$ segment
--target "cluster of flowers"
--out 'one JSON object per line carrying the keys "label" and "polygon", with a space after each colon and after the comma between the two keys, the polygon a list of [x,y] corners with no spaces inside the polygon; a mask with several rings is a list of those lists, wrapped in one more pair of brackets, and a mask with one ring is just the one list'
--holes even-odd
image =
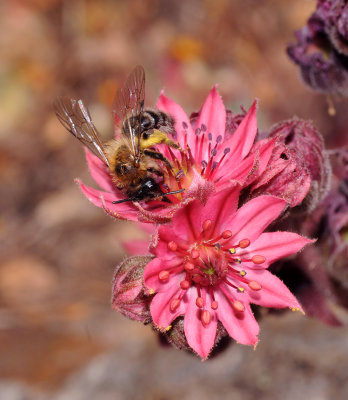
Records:
{"label": "cluster of flowers", "polygon": [[[336,234],[336,241],[340,241],[339,224],[332,213],[324,205],[330,185],[331,169],[322,138],[311,122],[294,119],[277,124],[268,132],[262,135],[257,130],[257,102],[253,103],[249,110],[237,115],[226,109],[217,91],[213,87],[199,112],[188,117],[181,107],[162,93],[156,107],[175,118],[175,132],[173,136],[183,150],[173,150],[164,145],[158,146],[173,166],[165,174],[163,189],[186,189],[181,193],[168,196],[169,201],[127,202],[116,204],[111,203],[124,197],[116,188],[105,166],[97,157],[87,151],[87,160],[91,174],[103,190],[97,190],[79,183],[82,190],[89,200],[115,217],[140,222],[152,236],[150,242],[133,242],[126,245],[132,256],[116,268],[113,287],[113,308],[130,318],[146,324],[150,323],[177,347],[192,350],[205,360],[223,337],[230,336],[241,344],[254,345],[258,342],[259,327],[254,315],[256,306],[261,306],[305,311],[330,323],[338,323],[327,304],[316,275],[329,276],[318,263],[316,271],[308,260],[313,252],[320,251],[319,243],[309,246],[321,233],[314,229],[314,216],[319,208],[324,208],[331,228]],[[297,293],[302,306],[276,273]],[[336,257],[341,257],[342,248],[336,243]],[[285,275],[279,264],[284,264]],[[303,290],[305,282],[309,291]],[[295,255],[306,246],[295,259]]]}
{"label": "cluster of flowers", "polygon": [[318,0],[316,11],[311,16],[306,25],[295,33],[298,43],[288,46],[288,53],[290,57],[300,68],[301,74],[305,83],[313,89],[323,93],[340,96],[348,96],[348,5],[346,0]]}

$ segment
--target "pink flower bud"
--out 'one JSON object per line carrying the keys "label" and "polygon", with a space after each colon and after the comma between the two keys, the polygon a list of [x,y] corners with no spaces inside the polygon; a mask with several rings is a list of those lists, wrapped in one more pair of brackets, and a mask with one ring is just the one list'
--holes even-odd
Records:
{"label": "pink flower bud", "polygon": [[323,198],[327,192],[331,175],[331,168],[321,135],[313,125],[311,121],[307,121],[295,118],[281,122],[273,126],[269,133],[269,137],[277,137],[278,139],[273,151],[271,158],[265,171],[252,187],[253,196],[265,193],[284,198],[292,208],[301,204],[301,211],[310,212]]}
{"label": "pink flower bud", "polygon": [[150,302],[152,297],[145,294],[143,286],[143,272],[145,267],[153,257],[149,256],[135,256],[125,259],[116,269],[113,280],[112,299],[112,308],[118,311],[125,316],[131,319],[139,321],[145,324],[151,322],[151,317],[149,307]]}

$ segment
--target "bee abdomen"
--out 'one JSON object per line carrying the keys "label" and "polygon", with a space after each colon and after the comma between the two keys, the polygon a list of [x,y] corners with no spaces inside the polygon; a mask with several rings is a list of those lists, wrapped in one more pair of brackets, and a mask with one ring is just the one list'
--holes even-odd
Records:
{"label": "bee abdomen", "polygon": [[144,115],[148,114],[149,119],[151,119],[153,123],[153,128],[159,129],[162,127],[168,127],[171,129],[173,128],[174,122],[173,118],[170,115],[158,110],[146,110],[145,112],[144,110]]}

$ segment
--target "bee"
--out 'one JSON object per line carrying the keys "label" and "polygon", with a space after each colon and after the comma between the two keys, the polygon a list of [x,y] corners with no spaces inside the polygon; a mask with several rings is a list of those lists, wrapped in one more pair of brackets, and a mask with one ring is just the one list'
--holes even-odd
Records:
{"label": "bee", "polygon": [[113,105],[113,113],[121,121],[120,136],[105,143],[93,123],[89,112],[82,101],[65,97],[58,98],[55,103],[55,112],[62,125],[106,165],[116,187],[124,193],[127,198],[112,202],[115,204],[127,201],[146,201],[157,199],[170,202],[165,196],[181,193],[184,189],[166,192],[162,191],[160,185],[164,180],[163,166],[172,169],[171,164],[163,154],[155,150],[154,146],[163,143],[173,148],[180,150],[180,146],[170,139],[167,135],[174,132],[174,120],[170,115],[156,109],[144,109],[145,91],[145,72],[142,66],[137,66],[128,77],[123,86],[116,93]]}

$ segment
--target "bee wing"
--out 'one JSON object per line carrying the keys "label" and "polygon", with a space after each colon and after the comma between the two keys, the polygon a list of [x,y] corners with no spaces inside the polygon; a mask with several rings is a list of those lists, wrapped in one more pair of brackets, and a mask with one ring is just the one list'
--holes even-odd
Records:
{"label": "bee wing", "polygon": [[88,109],[86,108],[81,100],[72,99],[67,97],[60,97],[55,100],[54,106],[57,117],[64,127],[88,148],[95,155],[109,167],[109,162],[107,157],[107,153],[103,142],[91,119]]}
{"label": "bee wing", "polygon": [[133,122],[139,122],[139,127],[140,125],[141,116],[144,107],[145,93],[145,72],[143,67],[138,65],[134,69],[130,74],[122,88],[119,89],[116,94],[113,105],[113,111],[123,122],[125,135],[128,140],[129,138],[132,153],[135,155],[139,153],[139,132],[136,132],[134,127],[130,124],[130,117]]}

